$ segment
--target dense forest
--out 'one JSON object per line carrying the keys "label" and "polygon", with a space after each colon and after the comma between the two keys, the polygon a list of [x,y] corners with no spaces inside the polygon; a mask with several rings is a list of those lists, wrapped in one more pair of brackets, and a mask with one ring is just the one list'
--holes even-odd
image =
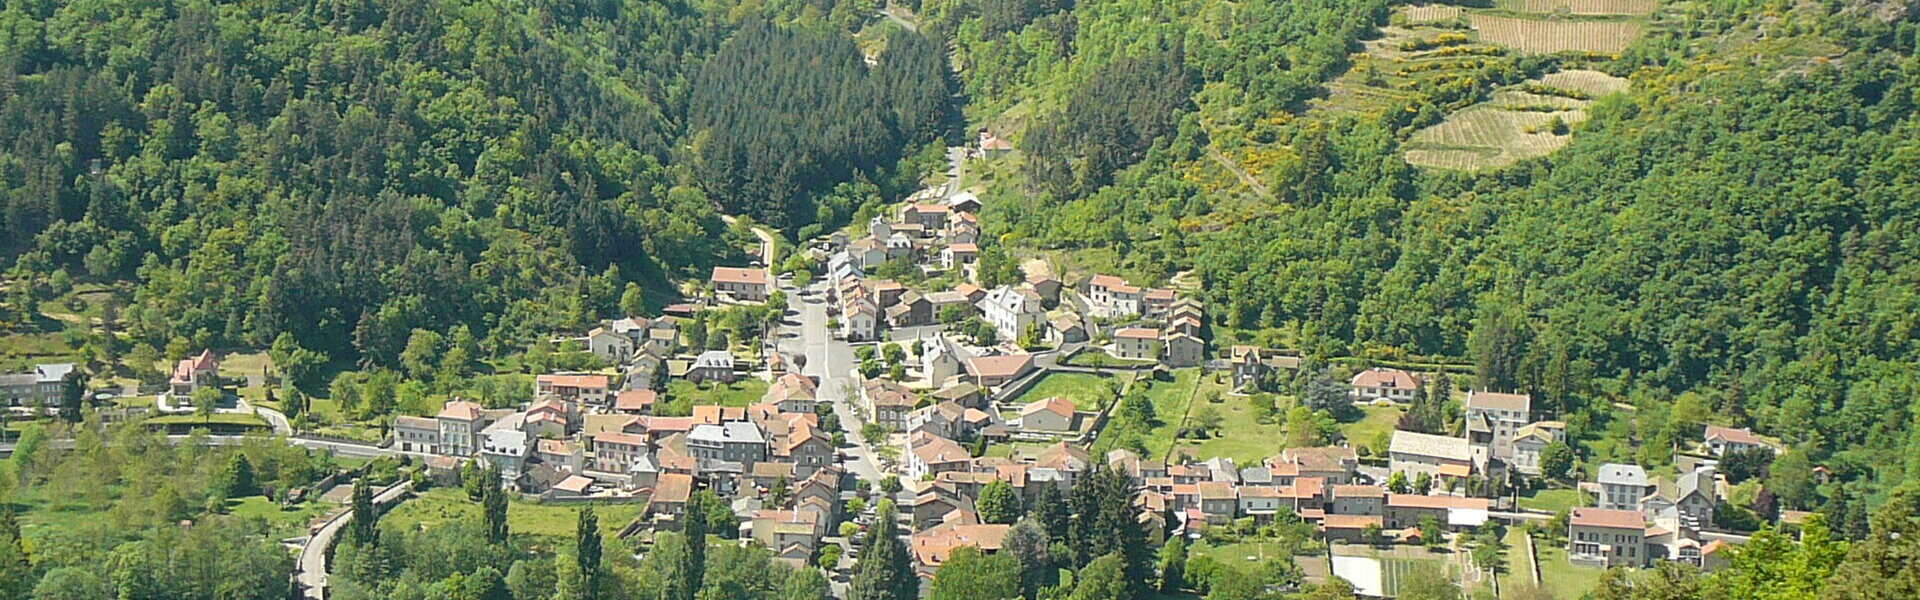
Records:
{"label": "dense forest", "polygon": [[[657,307],[672,295],[667,279],[694,275],[719,262],[744,262],[718,212],[735,211],[784,226],[847,220],[860,204],[918,177],[907,150],[939,140],[949,126],[947,69],[939,41],[901,31],[870,69],[849,37],[822,23],[853,8],[765,6],[764,15],[675,2],[439,2],[427,0],[255,1],[222,3],[186,0],[143,2],[35,2],[8,6],[0,60],[0,248],[7,261],[7,326],[32,330],[35,306],[79,281],[135,282],[124,309],[124,332],[135,345],[264,346],[289,333],[299,348],[333,359],[394,368],[412,332],[469,329],[490,355],[614,312],[626,283],[645,283]],[[879,181],[885,189],[868,192],[855,177]],[[831,195],[841,209],[815,212]]]}

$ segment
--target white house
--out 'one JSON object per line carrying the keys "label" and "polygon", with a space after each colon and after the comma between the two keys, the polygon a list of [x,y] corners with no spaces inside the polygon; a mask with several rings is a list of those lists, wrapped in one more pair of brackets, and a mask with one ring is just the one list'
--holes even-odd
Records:
{"label": "white house", "polygon": [[1045,311],[1042,305],[1042,300],[1035,291],[1002,286],[989,292],[977,305],[987,322],[995,327],[1002,340],[1015,340],[1029,328],[1045,319]]}
{"label": "white house", "polygon": [[1597,501],[1600,508],[1609,509],[1638,511],[1643,508],[1642,500],[1646,497],[1650,490],[1647,474],[1640,465],[1609,463],[1601,465],[1596,479],[1601,489],[1601,494]]}

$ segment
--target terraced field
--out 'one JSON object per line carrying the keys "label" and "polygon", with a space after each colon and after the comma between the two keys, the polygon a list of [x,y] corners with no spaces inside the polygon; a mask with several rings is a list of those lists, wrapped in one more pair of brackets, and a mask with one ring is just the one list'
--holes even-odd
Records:
{"label": "terraced field", "polygon": [[1567,13],[1579,15],[1647,15],[1653,13],[1659,4],[1656,0],[1501,0],[1495,4],[1500,8],[1519,12],[1536,13]]}
{"label": "terraced field", "polygon": [[[1439,123],[1416,132],[1405,145],[1407,162],[1416,166],[1462,170],[1477,170],[1507,165],[1517,161],[1545,155],[1565,145],[1570,140],[1570,132],[1556,133],[1551,123],[1557,118],[1569,128],[1586,120],[1586,109],[1592,102],[1591,98],[1626,89],[1627,81],[1595,71],[1578,70],[1550,74],[1538,81],[1495,92],[1490,100],[1453,113]],[[1586,96],[1581,98],[1545,93],[1555,88],[1572,90],[1571,94]]]}
{"label": "terraced field", "polygon": [[1527,53],[1551,53],[1571,51],[1609,53],[1619,53],[1640,37],[1643,25],[1634,21],[1581,21],[1523,18],[1474,13],[1468,13],[1468,19],[1481,40],[1505,46]]}
{"label": "terraced field", "polygon": [[1447,5],[1428,5],[1424,6],[1409,6],[1404,8],[1408,24],[1415,24],[1449,22],[1459,17],[1464,12],[1460,7]]}

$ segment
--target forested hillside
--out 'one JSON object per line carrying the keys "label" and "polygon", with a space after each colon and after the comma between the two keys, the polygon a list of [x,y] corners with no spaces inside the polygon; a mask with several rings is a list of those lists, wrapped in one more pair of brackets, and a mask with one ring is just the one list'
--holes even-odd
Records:
{"label": "forested hillside", "polygon": [[[35,322],[37,304],[81,282],[129,282],[122,327],[134,346],[265,346],[286,333],[301,347],[335,359],[392,367],[413,330],[469,329],[492,354],[612,312],[625,285],[646,283],[655,306],[669,299],[668,279],[699,274],[716,262],[740,262],[741,232],[729,233],[717,217],[722,208],[786,226],[845,219],[876,192],[825,194],[862,176],[889,192],[906,148],[937,140],[946,126],[947,72],[939,42],[905,32],[871,69],[836,24],[857,25],[872,7],[827,4],[739,6],[674,2],[479,2],[420,0],[275,1],[118,0],[9,3],[0,48],[0,250],[8,266],[6,328],[33,331],[58,325]],[[108,363],[126,347],[101,343]]]}
{"label": "forested hillside", "polygon": [[[1678,3],[1658,16],[1649,35],[1618,55],[1483,52],[1477,66],[1411,82],[1376,109],[1322,110],[1320,81],[1342,72],[1353,43],[1386,21],[1384,4],[1327,0],[1270,7],[1152,2],[1086,2],[1056,14],[1033,2],[1010,18],[1000,2],[929,2],[925,11],[954,37],[976,118],[1023,134],[1024,166],[993,172],[987,222],[1025,248],[1061,261],[1157,282],[1191,269],[1225,338],[1303,348],[1315,356],[1474,362],[1485,387],[1530,391],[1605,455],[1657,463],[1703,421],[1755,427],[1805,446],[1816,460],[1880,490],[1920,475],[1915,379],[1914,309],[1917,136],[1914,11],[1881,6],[1724,2]],[[1632,77],[1632,91],[1599,99],[1566,148],[1548,157],[1481,174],[1413,169],[1398,155],[1409,134],[1501,86],[1575,67]],[[1641,432],[1614,418],[1612,402],[1629,402],[1663,417],[1681,392],[1696,392],[1708,409]],[[1118,77],[1180,55],[1192,87],[1178,77]],[[1089,120],[1085,105],[1152,107],[1148,116],[1130,110]],[[1811,509],[1821,499],[1809,491],[1787,501]]]}

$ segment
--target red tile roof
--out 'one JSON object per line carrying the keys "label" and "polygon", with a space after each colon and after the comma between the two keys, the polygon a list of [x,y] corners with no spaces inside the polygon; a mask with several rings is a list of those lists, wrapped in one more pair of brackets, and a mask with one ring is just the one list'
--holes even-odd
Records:
{"label": "red tile roof", "polygon": [[765,286],[768,280],[767,270],[762,269],[727,267],[715,266],[712,272],[711,281],[717,283],[734,283]]}
{"label": "red tile roof", "polygon": [[1570,523],[1575,526],[1597,527],[1627,529],[1645,529],[1645,519],[1643,513],[1635,511],[1594,508],[1573,508],[1571,514]]}

